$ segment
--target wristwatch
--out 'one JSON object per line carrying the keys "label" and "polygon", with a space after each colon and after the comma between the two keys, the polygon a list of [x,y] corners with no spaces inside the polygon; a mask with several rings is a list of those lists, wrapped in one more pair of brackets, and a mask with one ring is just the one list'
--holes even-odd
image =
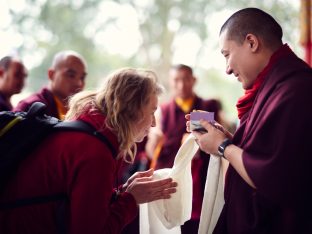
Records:
{"label": "wristwatch", "polygon": [[224,152],[227,146],[233,143],[232,142],[230,139],[226,138],[225,138],[221,144],[220,144],[218,148],[218,152],[220,155],[221,156],[225,158],[224,156]]}

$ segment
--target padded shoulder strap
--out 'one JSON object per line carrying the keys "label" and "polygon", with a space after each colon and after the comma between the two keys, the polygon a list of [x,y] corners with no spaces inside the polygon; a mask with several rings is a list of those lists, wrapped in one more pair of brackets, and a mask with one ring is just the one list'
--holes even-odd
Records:
{"label": "padded shoulder strap", "polygon": [[94,127],[87,123],[83,121],[79,120],[75,121],[65,122],[67,121],[61,122],[59,123],[54,126],[55,129],[59,129],[73,131],[79,131],[84,132],[97,138],[107,145],[113,156],[115,158],[117,157],[117,153],[115,149],[109,140],[102,134],[97,131],[96,130]]}
{"label": "padded shoulder strap", "polygon": [[30,107],[28,111],[27,112],[26,118],[27,117],[32,117],[40,115],[43,115],[46,109],[46,105],[44,103],[40,102],[34,102]]}

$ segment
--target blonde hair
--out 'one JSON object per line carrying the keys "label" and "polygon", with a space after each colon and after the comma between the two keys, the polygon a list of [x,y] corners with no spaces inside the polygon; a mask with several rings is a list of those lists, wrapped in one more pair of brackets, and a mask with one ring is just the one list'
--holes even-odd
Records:
{"label": "blonde hair", "polygon": [[[124,160],[128,162],[133,162],[136,152],[136,145],[134,141],[134,129],[133,124],[141,119],[143,114],[143,110],[149,102],[151,95],[160,95],[163,91],[162,86],[157,83],[157,77],[152,71],[140,69],[124,68],[114,72],[107,76],[103,86],[97,91],[84,91],[77,94],[72,97],[69,103],[69,111],[67,112],[66,119],[74,119],[86,112],[91,108],[97,110],[106,116],[106,126],[110,129],[117,135],[120,146],[121,153],[118,158],[123,157]],[[130,159],[129,161],[127,155],[128,155]]]}

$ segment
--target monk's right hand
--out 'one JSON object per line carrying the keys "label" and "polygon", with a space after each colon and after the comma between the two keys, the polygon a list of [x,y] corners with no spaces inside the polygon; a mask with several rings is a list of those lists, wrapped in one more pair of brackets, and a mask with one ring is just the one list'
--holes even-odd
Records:
{"label": "monk's right hand", "polygon": [[190,127],[190,114],[186,114],[185,117],[186,121],[187,119],[186,124],[186,130],[187,132],[191,132]]}

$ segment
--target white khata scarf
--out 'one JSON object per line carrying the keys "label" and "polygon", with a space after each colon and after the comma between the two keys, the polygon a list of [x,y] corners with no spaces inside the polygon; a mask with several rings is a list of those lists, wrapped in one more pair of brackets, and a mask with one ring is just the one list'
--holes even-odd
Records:
{"label": "white khata scarf", "polygon": [[[192,204],[192,187],[191,162],[199,147],[195,141],[195,138],[191,133],[180,148],[176,155],[173,167],[162,169],[155,171],[153,177],[157,179],[170,177],[178,183],[177,192],[173,194],[170,199],[164,199],[140,205],[140,234],[181,234],[180,225],[182,225],[191,218]],[[223,196],[223,178],[221,170],[221,161],[220,157],[212,156],[209,164],[205,189],[199,232],[201,234],[211,233],[217,221],[224,203]]]}

